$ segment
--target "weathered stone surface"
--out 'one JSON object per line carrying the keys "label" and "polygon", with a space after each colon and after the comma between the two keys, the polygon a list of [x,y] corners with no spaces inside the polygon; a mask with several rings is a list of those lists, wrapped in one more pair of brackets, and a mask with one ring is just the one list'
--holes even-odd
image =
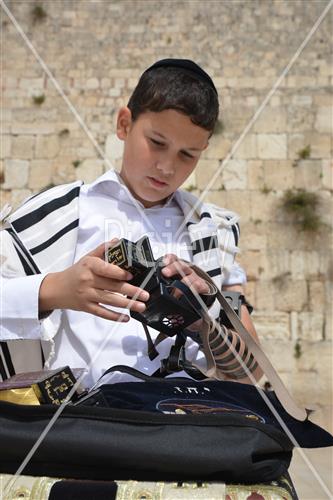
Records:
{"label": "weathered stone surface", "polygon": [[319,341],[323,340],[324,336],[324,317],[322,313],[305,311],[307,312],[299,312],[299,337],[303,340],[315,341]]}
{"label": "weathered stone surface", "polygon": [[29,197],[30,197],[32,193],[30,190],[26,189],[13,189],[11,192],[11,198],[10,202],[11,206],[16,208]]}
{"label": "weathered stone surface", "polygon": [[108,159],[110,159],[111,163],[116,160],[122,157],[124,145],[123,141],[119,140],[116,134],[111,134],[107,136],[105,147],[105,154]]}
{"label": "weathered stone surface", "polygon": [[286,121],[287,117],[286,112],[283,108],[273,109],[272,107],[266,106],[254,125],[254,131],[261,134],[280,133],[284,132],[286,128]]}
{"label": "weathered stone surface", "polygon": [[[279,311],[284,311],[288,312],[293,311],[302,311],[306,307],[308,300],[308,296],[307,285],[305,280],[297,280],[283,279],[280,288],[275,289],[275,302],[276,306]],[[275,277],[275,283],[276,283],[280,276]]]}
{"label": "weathered stone surface", "polygon": [[2,159],[7,158],[9,158],[11,154],[11,149],[12,139],[10,135],[2,135],[0,139],[1,149],[1,157]]}
{"label": "weathered stone surface", "polygon": [[332,134],[333,128],[333,121],[332,108],[331,106],[329,107],[319,107],[318,110],[316,117],[315,125],[315,129],[319,132]]}
{"label": "weathered stone surface", "polygon": [[274,287],[270,281],[264,280],[262,277],[256,284],[256,301],[255,306],[258,311],[271,312],[272,316],[276,313],[275,308],[274,292]]}
{"label": "weathered stone surface", "polygon": [[34,153],[35,137],[30,135],[21,135],[19,136],[14,136],[12,140],[12,144],[11,153],[14,158],[23,159],[33,159]]}
{"label": "weathered stone surface", "polygon": [[322,158],[330,158],[332,151],[332,137],[328,134],[321,134],[311,131],[312,132],[307,132],[295,134],[290,134],[288,138],[288,158],[295,160],[299,160],[303,152],[309,147],[309,156],[311,159]]}
{"label": "weathered stone surface", "polygon": [[221,187],[223,182],[223,178],[222,173],[220,166],[220,161],[216,160],[201,159],[195,170],[196,176],[197,187],[202,190],[207,190],[217,189]]}
{"label": "weathered stone surface", "polygon": [[80,164],[76,169],[76,177],[78,180],[82,180],[86,183],[92,182],[103,173],[103,161],[96,159],[87,159]]}
{"label": "weathered stone surface", "polygon": [[286,134],[258,134],[258,157],[262,159],[287,159],[287,138]]}
{"label": "weathered stone surface", "polygon": [[231,160],[227,161],[222,169],[222,182],[224,186],[227,190],[232,189],[238,189],[242,190],[245,189],[247,181],[247,168],[245,160],[238,160],[234,159],[236,160]]}
{"label": "weathered stone surface", "polygon": [[51,159],[56,157],[59,152],[59,137],[56,135],[42,136],[37,136],[36,145],[36,158]]}
{"label": "weathered stone surface", "polygon": [[253,190],[261,190],[264,185],[264,176],[263,161],[259,160],[255,160],[253,161],[248,161],[247,164],[247,173],[248,189]]}
{"label": "weathered stone surface", "polygon": [[52,165],[45,160],[33,160],[30,164],[29,175],[29,179],[28,186],[30,189],[38,191],[51,183],[52,179],[53,171]]}
{"label": "weathered stone surface", "polygon": [[272,339],[278,341],[285,341],[290,339],[290,325],[289,314],[285,313],[279,313],[273,311],[262,313],[253,312],[253,320],[258,334],[261,339]]}
{"label": "weathered stone surface", "polygon": [[235,152],[233,156],[234,158],[239,159],[256,159],[258,155],[257,150],[257,135],[253,134],[248,134],[243,140],[240,145]]}
{"label": "weathered stone surface", "polygon": [[7,159],[9,160],[5,160],[5,170],[4,174],[5,180],[3,187],[3,189],[17,189],[26,187],[28,179],[29,171],[29,162],[24,160],[11,160]]}
{"label": "weathered stone surface", "polygon": [[263,162],[264,176],[264,184],[267,189],[280,190],[287,190],[290,186],[290,180],[294,173],[292,162],[289,160],[266,160]]}
{"label": "weathered stone surface", "polygon": [[298,164],[294,169],[294,186],[299,189],[303,189],[311,191],[318,190],[321,188],[322,182],[322,166],[320,160],[301,160]]}

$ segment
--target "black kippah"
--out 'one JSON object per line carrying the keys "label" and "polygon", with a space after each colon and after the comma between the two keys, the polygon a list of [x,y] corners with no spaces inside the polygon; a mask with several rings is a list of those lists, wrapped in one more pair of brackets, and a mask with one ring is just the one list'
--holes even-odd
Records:
{"label": "black kippah", "polygon": [[196,74],[201,80],[209,84],[217,95],[217,91],[212,79],[201,67],[191,60],[187,59],[177,59],[169,58],[167,59],[163,59],[156,62],[151,66],[147,69],[146,69],[144,73],[148,72],[155,69],[162,67],[174,67],[181,68]]}

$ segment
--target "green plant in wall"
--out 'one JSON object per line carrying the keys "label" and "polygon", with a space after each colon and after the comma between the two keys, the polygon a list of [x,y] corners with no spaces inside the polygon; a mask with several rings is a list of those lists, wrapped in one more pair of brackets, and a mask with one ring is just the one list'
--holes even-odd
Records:
{"label": "green plant in wall", "polygon": [[40,95],[33,96],[33,100],[34,104],[39,106],[43,104],[45,100],[45,95],[42,94]]}
{"label": "green plant in wall", "polygon": [[294,358],[299,360],[302,355],[302,350],[301,345],[299,339],[297,339],[295,344],[294,347]]}
{"label": "green plant in wall", "polygon": [[47,16],[46,12],[42,6],[38,4],[34,6],[31,11],[31,16],[34,24],[45,20]]}
{"label": "green plant in wall", "polygon": [[310,158],[311,152],[311,147],[312,146],[308,145],[302,149],[298,152],[298,159],[301,160],[307,159]]}
{"label": "green plant in wall", "polygon": [[319,197],[316,193],[303,190],[288,190],[284,195],[281,204],[282,209],[290,216],[295,224],[303,231],[316,232],[324,225],[318,213],[319,201]]}
{"label": "green plant in wall", "polygon": [[309,159],[311,155],[311,146],[309,145],[306,146],[297,152],[297,157],[293,162],[293,166],[296,167],[297,167],[300,161],[303,160]]}

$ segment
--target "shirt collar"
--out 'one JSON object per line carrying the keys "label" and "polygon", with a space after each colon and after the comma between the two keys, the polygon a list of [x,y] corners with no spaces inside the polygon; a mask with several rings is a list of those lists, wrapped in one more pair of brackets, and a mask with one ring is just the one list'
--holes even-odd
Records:
{"label": "shirt collar", "polygon": [[[93,192],[95,191],[114,196],[118,198],[122,192],[123,201],[147,210],[142,204],[141,202],[135,199],[121,178],[118,172],[112,169],[110,169],[92,183],[87,186],[87,192]],[[172,193],[164,204],[157,205],[148,210],[170,207],[175,203],[183,210],[183,206],[180,191],[176,189],[176,192]]]}

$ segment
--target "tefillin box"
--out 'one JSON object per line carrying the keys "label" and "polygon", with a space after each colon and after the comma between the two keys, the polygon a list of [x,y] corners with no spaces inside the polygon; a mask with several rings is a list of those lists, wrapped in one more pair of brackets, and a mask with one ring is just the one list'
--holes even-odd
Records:
{"label": "tefillin box", "polygon": [[[56,370],[32,384],[32,387],[38,399],[41,404],[53,404],[60,405],[67,399],[77,381],[69,367],[67,366]],[[79,391],[75,391],[73,395],[71,395],[71,401],[76,401],[79,396]]]}
{"label": "tefillin box", "polygon": [[146,236],[134,243],[124,238],[119,241],[116,245],[108,249],[106,253],[106,261],[129,271],[134,276],[130,283],[145,289],[145,290],[150,291],[158,285],[158,280],[156,274],[156,262],[154,259],[149,240]]}

